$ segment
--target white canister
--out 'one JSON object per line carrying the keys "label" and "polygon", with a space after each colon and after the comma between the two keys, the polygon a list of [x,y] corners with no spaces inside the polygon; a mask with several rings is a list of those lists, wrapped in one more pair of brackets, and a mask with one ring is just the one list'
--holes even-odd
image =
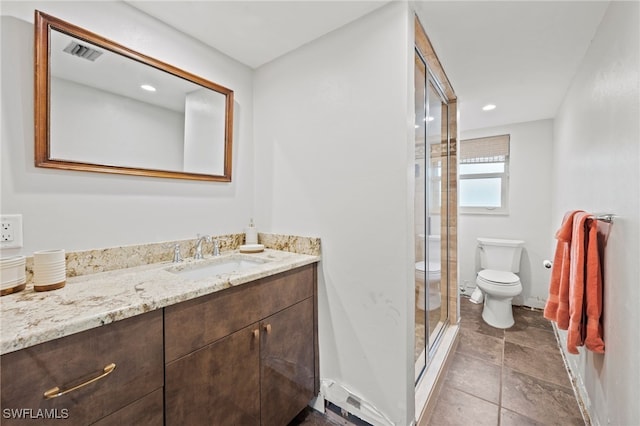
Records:
{"label": "white canister", "polygon": [[33,275],[34,291],[46,291],[58,289],[64,287],[66,280],[66,262],[64,249],[52,250],[34,252]]}

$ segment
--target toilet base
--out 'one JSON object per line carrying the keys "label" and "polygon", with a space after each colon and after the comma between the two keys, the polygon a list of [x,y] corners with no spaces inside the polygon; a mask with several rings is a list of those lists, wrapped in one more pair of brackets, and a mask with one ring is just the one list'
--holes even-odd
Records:
{"label": "toilet base", "polygon": [[[437,309],[441,306],[441,298],[440,293],[433,289],[435,284],[431,283],[430,287],[429,296],[429,303],[428,310],[431,311]],[[418,294],[417,298],[416,303],[417,308],[424,311],[425,309],[425,286],[423,282],[418,282]]]}
{"label": "toilet base", "polygon": [[513,297],[501,298],[497,298],[485,293],[484,302],[484,307],[482,313],[483,320],[489,325],[496,328],[503,329],[509,328],[513,326],[515,322],[513,315],[512,304],[511,304]]}

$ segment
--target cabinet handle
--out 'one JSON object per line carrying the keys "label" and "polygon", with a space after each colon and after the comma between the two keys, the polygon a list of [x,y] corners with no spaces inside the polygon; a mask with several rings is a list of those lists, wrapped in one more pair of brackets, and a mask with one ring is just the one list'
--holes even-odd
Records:
{"label": "cabinet handle", "polygon": [[264,331],[265,329],[266,333],[270,333],[271,331],[271,324],[267,324],[264,327]]}
{"label": "cabinet handle", "polygon": [[113,372],[116,367],[116,363],[111,363],[104,367],[103,372],[99,375],[82,383],[67,389],[61,391],[59,387],[55,387],[44,392],[44,399],[51,399],[56,398],[81,388],[87,385],[95,382],[107,376]]}
{"label": "cabinet handle", "polygon": [[252,333],[254,338],[258,338],[259,336],[259,329],[254,329]]}

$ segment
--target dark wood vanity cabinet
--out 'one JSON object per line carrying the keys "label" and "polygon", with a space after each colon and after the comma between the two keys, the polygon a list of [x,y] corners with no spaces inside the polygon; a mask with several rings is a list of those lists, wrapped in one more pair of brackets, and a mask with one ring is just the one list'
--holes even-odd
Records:
{"label": "dark wood vanity cabinet", "polygon": [[211,425],[285,425],[303,409],[319,390],[318,377],[316,268],[313,264],[237,287],[165,308],[165,415],[166,425],[204,424]]}
{"label": "dark wood vanity cabinet", "polygon": [[43,424],[118,426],[127,425],[285,425],[299,413],[319,391],[317,327],[316,265],[312,264],[171,306],[3,355],[0,360],[1,390],[1,425]]}
{"label": "dark wood vanity cabinet", "polygon": [[[87,425],[96,423],[103,426],[120,424],[163,425],[163,324],[162,311],[158,310],[3,355],[0,359],[2,424],[42,424]],[[44,394],[51,389],[49,399]]]}

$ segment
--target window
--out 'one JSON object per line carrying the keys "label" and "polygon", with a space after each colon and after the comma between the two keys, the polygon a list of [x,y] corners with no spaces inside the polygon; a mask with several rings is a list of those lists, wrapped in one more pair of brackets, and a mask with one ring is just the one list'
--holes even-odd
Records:
{"label": "window", "polygon": [[510,140],[509,134],[499,136],[462,140],[460,146],[459,179],[459,204],[461,213],[508,213],[509,144]]}

